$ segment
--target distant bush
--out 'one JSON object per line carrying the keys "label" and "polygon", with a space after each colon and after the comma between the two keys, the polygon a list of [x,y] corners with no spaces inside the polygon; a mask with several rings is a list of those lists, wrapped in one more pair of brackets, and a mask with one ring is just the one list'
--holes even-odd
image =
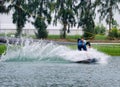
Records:
{"label": "distant bush", "polygon": [[35,21],[34,25],[36,29],[36,30],[35,34],[38,39],[39,39],[43,38],[41,39],[46,38],[48,37],[48,33],[46,29],[47,27],[46,22],[45,24],[44,20],[41,19],[41,21],[38,17]]}
{"label": "distant bush", "polygon": [[106,28],[102,25],[99,25],[95,26],[95,34],[100,34],[104,35],[106,31]]}
{"label": "distant bush", "polygon": [[112,28],[109,32],[108,39],[112,40],[119,39],[120,39],[120,30],[119,30],[116,28]]}
{"label": "distant bush", "polygon": [[120,39],[120,30],[118,30],[118,39]]}

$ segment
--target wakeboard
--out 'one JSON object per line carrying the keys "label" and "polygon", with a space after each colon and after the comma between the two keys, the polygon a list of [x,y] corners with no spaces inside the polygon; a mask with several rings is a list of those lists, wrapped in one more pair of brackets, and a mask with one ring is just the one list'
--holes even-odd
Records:
{"label": "wakeboard", "polygon": [[76,63],[85,63],[89,64],[90,63],[94,63],[98,62],[98,60],[94,58],[90,59],[83,60],[77,61],[74,62]]}

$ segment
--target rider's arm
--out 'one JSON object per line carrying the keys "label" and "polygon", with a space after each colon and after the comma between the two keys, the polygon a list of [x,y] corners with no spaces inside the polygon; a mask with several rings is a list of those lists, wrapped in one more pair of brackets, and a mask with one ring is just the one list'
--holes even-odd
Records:
{"label": "rider's arm", "polygon": [[87,40],[86,45],[89,45],[87,46],[91,47],[91,43],[88,41]]}

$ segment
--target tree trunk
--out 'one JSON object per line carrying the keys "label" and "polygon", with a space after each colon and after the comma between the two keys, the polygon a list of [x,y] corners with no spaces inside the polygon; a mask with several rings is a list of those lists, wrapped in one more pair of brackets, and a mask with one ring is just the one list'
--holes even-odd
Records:
{"label": "tree trunk", "polygon": [[66,36],[66,30],[67,24],[64,24],[63,31],[63,37],[65,40]]}
{"label": "tree trunk", "polygon": [[109,22],[109,32],[111,30],[112,26],[112,7],[110,7],[110,12],[109,13],[110,17]]}
{"label": "tree trunk", "polygon": [[22,35],[22,27],[18,27],[17,30],[15,37],[20,38]]}

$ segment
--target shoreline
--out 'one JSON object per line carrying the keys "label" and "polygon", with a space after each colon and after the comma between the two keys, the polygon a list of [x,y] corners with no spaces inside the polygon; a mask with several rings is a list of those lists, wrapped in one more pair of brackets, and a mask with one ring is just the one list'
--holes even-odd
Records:
{"label": "shoreline", "polygon": [[[56,43],[62,45],[75,45],[78,43],[76,41],[72,41],[65,39],[33,39],[33,42],[37,42],[41,40],[42,40],[47,43],[51,43],[50,42]],[[4,37],[0,37],[0,44],[4,44],[8,43],[11,44],[15,44],[17,41],[19,44],[25,42],[27,40],[32,40],[28,38],[22,38],[24,39],[18,38],[14,38],[8,37],[7,39]],[[120,40],[87,40],[91,42],[91,44],[120,44]]]}

